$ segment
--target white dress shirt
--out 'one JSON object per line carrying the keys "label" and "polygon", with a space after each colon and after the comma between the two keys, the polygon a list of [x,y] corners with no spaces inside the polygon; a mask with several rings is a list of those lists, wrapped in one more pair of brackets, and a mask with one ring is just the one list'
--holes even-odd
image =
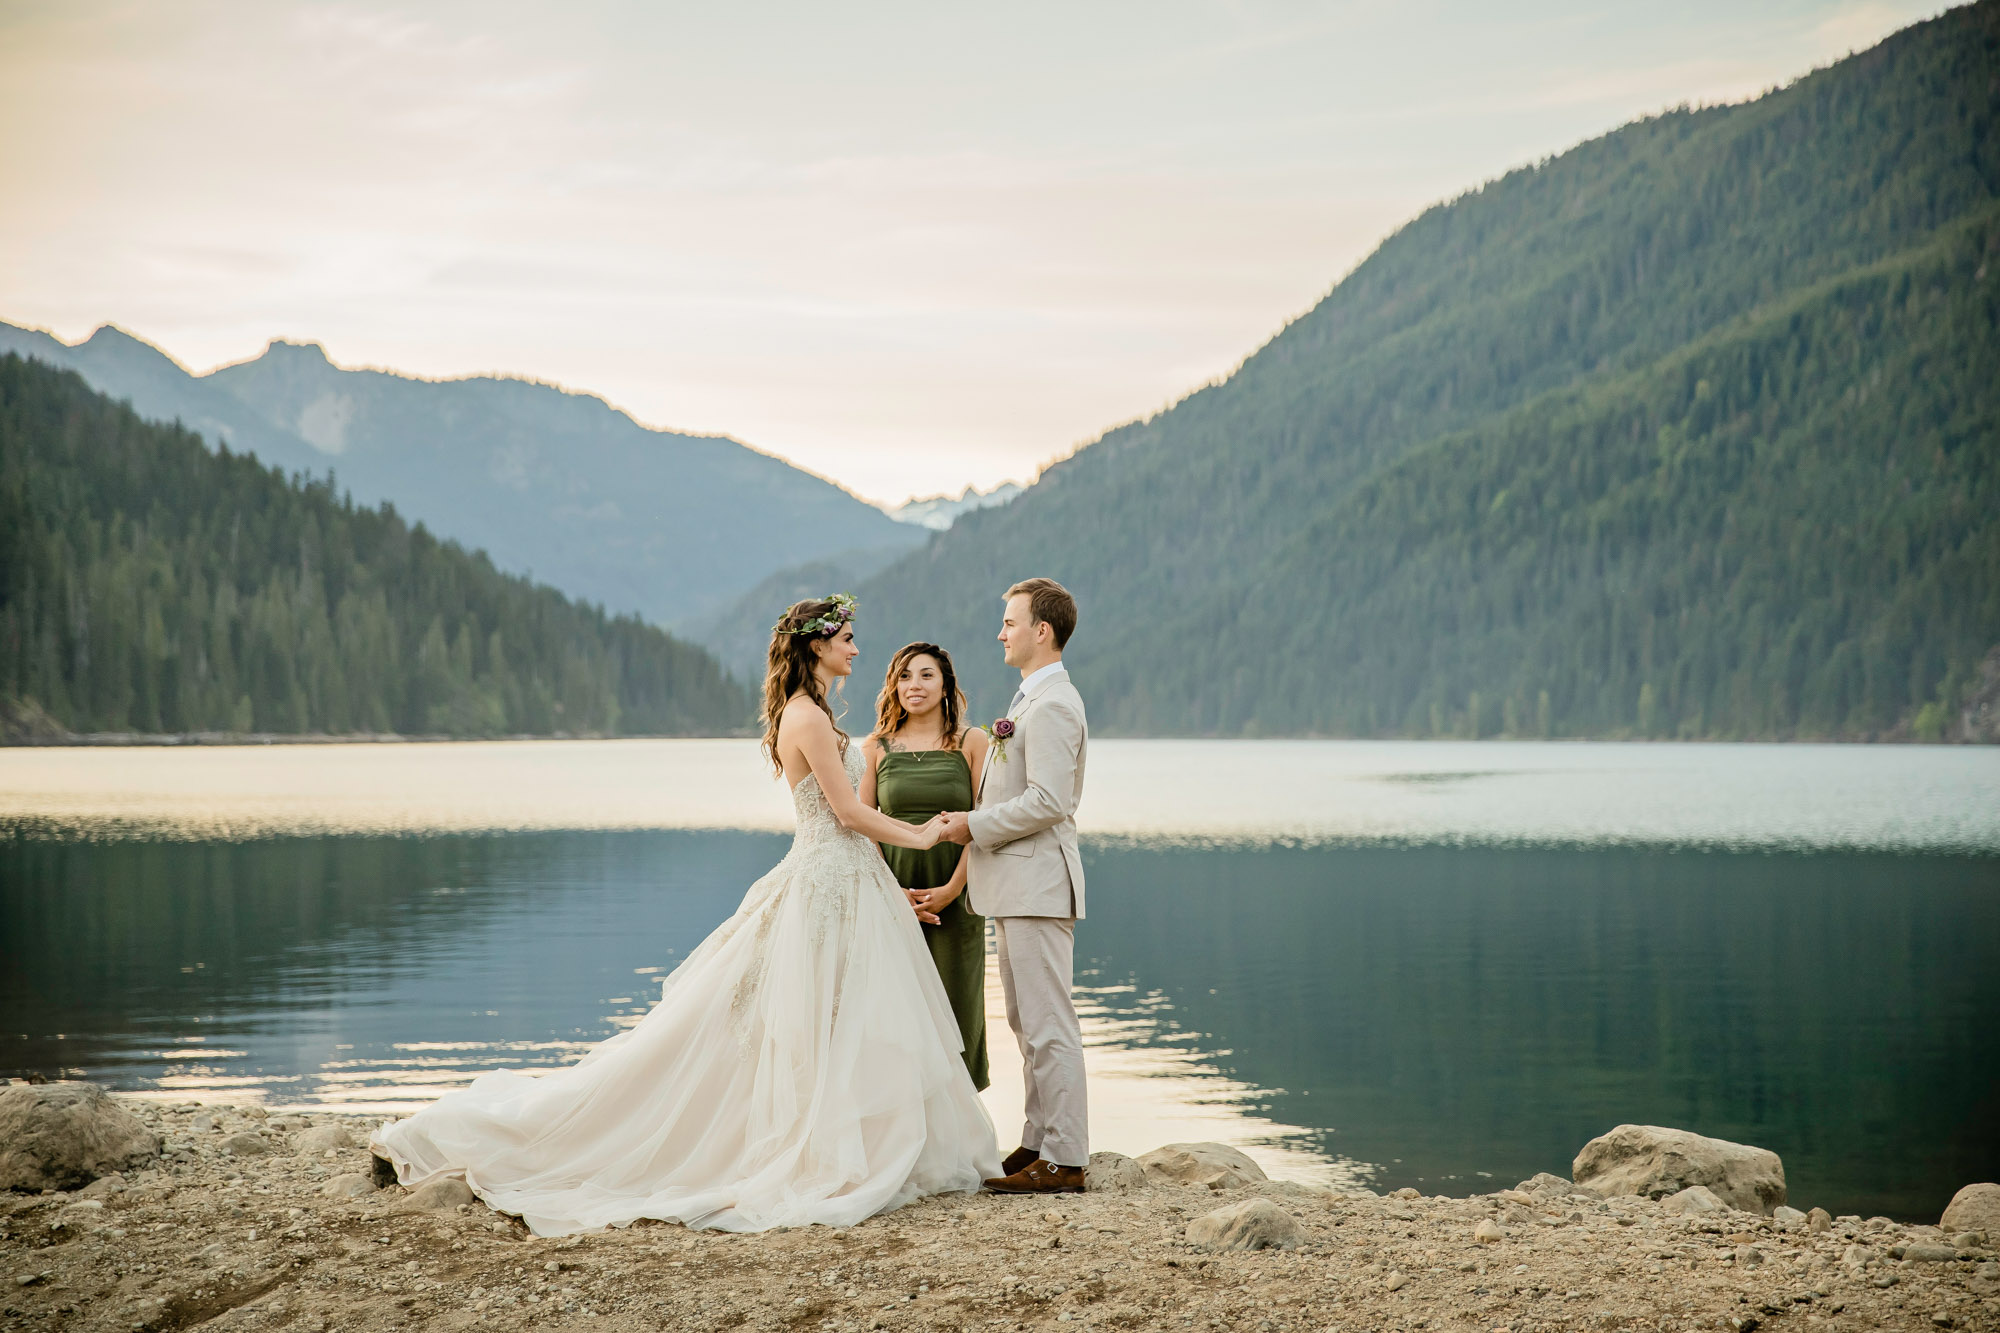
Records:
{"label": "white dress shirt", "polygon": [[1032,672],[1022,680],[1014,701],[1008,710],[1011,714],[1029,699],[1033,697],[1053,676],[1065,670],[1064,663],[1059,659]]}

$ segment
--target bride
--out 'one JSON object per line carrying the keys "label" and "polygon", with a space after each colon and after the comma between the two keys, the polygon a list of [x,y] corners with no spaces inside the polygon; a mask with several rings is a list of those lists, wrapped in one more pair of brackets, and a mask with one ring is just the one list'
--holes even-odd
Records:
{"label": "bride", "polygon": [[927,849],[939,839],[936,825],[906,825],[863,804],[854,790],[862,759],[827,709],[827,691],[853,669],[855,601],[840,596],[796,603],[773,629],[763,697],[766,752],[792,788],[797,821],[794,843],[782,862],[750,888],[740,907],[666,978],[661,999],[640,1023],[593,1048],[579,1063],[541,1075],[493,1072],[372,1136],[371,1147],[407,1185],[458,1175],[495,1210],[519,1215],[537,1235],[558,1235],[651,1218],[735,1232],[811,1224],[850,1225],[928,1194],[975,1190],[1000,1167],[995,1133],[962,1062],[959,1028],[910,906],[874,843]]}

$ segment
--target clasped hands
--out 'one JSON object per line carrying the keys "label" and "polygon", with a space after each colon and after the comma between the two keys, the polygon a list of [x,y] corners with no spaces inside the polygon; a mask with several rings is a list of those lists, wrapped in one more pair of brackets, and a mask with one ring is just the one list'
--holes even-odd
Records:
{"label": "clasped hands", "polygon": [[971,842],[968,813],[960,811],[946,811],[935,816],[924,826],[932,840],[930,845],[934,846],[937,842],[950,841],[963,845]]}

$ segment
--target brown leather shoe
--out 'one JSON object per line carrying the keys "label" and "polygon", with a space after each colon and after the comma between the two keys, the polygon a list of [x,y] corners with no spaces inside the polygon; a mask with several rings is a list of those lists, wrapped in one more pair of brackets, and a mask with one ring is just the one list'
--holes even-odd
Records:
{"label": "brown leather shoe", "polygon": [[1002,1177],[1013,1176],[1040,1158],[1039,1152],[1025,1147],[1018,1147],[1003,1160],[1001,1173]]}
{"label": "brown leather shoe", "polygon": [[1083,1167],[1065,1167],[1038,1159],[1019,1171],[1001,1178],[985,1180],[984,1185],[987,1190],[997,1193],[1022,1194],[1086,1192],[1086,1173]]}

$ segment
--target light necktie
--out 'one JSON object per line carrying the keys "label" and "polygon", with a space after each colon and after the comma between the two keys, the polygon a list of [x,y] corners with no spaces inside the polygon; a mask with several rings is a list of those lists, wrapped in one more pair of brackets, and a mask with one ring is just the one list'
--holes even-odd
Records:
{"label": "light necktie", "polygon": [[1008,717],[1016,714],[1025,701],[1025,695],[1023,691],[1017,690],[1007,710]]}

